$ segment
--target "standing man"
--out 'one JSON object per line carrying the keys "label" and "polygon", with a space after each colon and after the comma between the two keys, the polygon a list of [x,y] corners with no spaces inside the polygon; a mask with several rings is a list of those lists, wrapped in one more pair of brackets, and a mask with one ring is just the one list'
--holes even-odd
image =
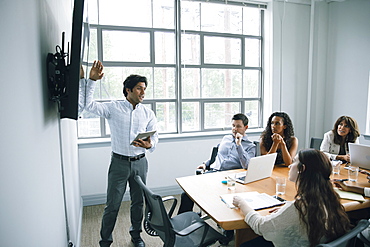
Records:
{"label": "standing man", "polygon": [[144,98],[147,85],[147,78],[139,75],[131,75],[127,77],[123,83],[123,93],[127,100],[100,103],[92,100],[96,81],[103,77],[103,64],[99,61],[94,61],[89,77],[86,83],[86,94],[80,92],[85,100],[85,110],[98,115],[107,119],[111,130],[111,141],[112,153],[108,176],[107,200],[102,220],[101,231],[100,230],[101,239],[99,243],[101,247],[105,247],[110,246],[113,241],[112,234],[116,221],[119,209],[128,183],[130,188],[131,205],[130,210],[131,225],[130,230],[131,239],[135,247],[145,247],[145,243],[140,236],[142,230],[143,208],[144,203],[142,190],[134,179],[135,174],[139,175],[145,184],[148,168],[148,164],[145,154],[147,150],[153,152],[158,142],[158,133],[144,140],[140,139],[131,145],[131,143],[139,133],[156,130],[157,119],[153,111],[141,104]]}

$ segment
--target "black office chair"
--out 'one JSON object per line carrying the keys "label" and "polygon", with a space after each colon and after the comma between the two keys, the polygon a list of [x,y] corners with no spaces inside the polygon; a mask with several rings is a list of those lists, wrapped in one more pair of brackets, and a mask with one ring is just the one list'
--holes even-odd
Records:
{"label": "black office chair", "polygon": [[318,138],[312,137],[310,141],[310,148],[313,148],[317,150],[320,150],[320,147],[323,140],[323,138]]}
{"label": "black office chair", "polygon": [[[225,237],[223,235],[208,225],[204,220],[200,218],[198,214],[194,212],[186,212],[176,216],[172,217],[172,215],[177,203],[177,199],[171,196],[162,199],[162,197],[153,193],[143,182],[140,176],[136,175],[135,179],[142,189],[144,193],[146,207],[145,208],[145,222],[144,227],[145,229],[145,224],[151,228],[162,240],[164,243],[163,247],[192,247],[207,246],[212,244]],[[173,200],[173,203],[168,213],[166,210],[163,201]]]}
{"label": "black office chair", "polygon": [[350,231],[344,235],[333,241],[329,243],[325,244],[320,244],[315,247],[352,247],[356,246],[356,241],[362,241],[356,236],[360,233],[370,225],[370,224],[369,220],[361,219],[358,223],[355,228],[354,228]]}
{"label": "black office chair", "polygon": [[363,231],[361,232],[356,236],[363,242],[363,243],[365,247],[370,247],[370,240],[368,238],[363,235]]}
{"label": "black office chair", "polygon": [[[214,147],[213,146],[212,151],[209,164],[211,165],[212,164],[215,162],[215,159],[217,155],[218,151],[218,145]],[[207,170],[209,170],[209,167],[207,167]]]}
{"label": "black office chair", "polygon": [[258,141],[253,141],[253,142],[256,146],[256,152],[255,156],[258,157],[256,156],[261,156],[260,147],[260,142]]}

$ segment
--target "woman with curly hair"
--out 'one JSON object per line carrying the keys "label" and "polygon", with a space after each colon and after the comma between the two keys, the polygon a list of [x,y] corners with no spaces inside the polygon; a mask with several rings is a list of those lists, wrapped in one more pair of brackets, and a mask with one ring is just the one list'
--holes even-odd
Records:
{"label": "woman with curly hair", "polygon": [[248,206],[248,202],[240,197],[234,197],[233,204],[238,207],[245,216],[245,221],[260,237],[244,243],[240,247],[263,246],[273,246],[277,247],[296,246],[308,246],[312,247],[322,243],[330,242],[345,234],[350,228],[350,222],[338,195],[334,190],[330,178],[332,170],[332,166],[330,161],[325,154],[320,151],[313,149],[306,149],[300,151],[294,161],[290,166],[289,176],[289,180],[295,182],[297,189],[297,193],[295,197],[295,201],[287,202],[284,206],[277,210],[273,210],[271,214],[266,216],[261,215]]}
{"label": "woman with curly hair", "polygon": [[341,160],[346,162],[350,162],[350,156],[348,150],[348,142],[355,143],[359,143],[358,136],[359,138],[360,134],[357,122],[355,119],[347,116],[340,116],[336,121],[332,130],[329,131],[324,134],[324,138],[319,149],[323,152],[332,160]]}
{"label": "woman with curly hair", "polygon": [[292,159],[296,154],[298,147],[298,139],[294,135],[294,130],[292,122],[290,118],[287,113],[283,112],[274,112],[269,118],[265,130],[261,133],[260,144],[260,150],[262,155],[274,153],[277,153],[277,157],[274,165],[280,164],[288,166],[292,163]]}

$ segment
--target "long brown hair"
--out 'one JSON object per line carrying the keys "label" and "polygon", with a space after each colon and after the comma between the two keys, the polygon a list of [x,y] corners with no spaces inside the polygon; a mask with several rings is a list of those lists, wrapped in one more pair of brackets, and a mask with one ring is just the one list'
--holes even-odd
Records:
{"label": "long brown hair", "polygon": [[350,228],[350,222],[337,194],[334,190],[329,178],[332,171],[332,166],[330,161],[325,154],[320,151],[313,149],[300,150],[298,154],[299,161],[298,165],[297,190],[297,194],[295,197],[295,206],[299,212],[300,220],[305,224],[310,242],[310,246],[316,246],[322,240],[331,241],[345,234]]}
{"label": "long brown hair", "polygon": [[[340,116],[336,121],[332,130],[332,131],[334,135],[334,143],[340,145],[344,144],[342,143],[347,143],[349,142],[354,143],[356,140],[360,135],[359,128],[357,122],[354,118],[347,116]],[[350,129],[350,131],[346,137],[345,141],[344,139],[343,141],[343,137],[339,135],[337,131],[338,127],[338,125],[343,121],[343,119]]]}

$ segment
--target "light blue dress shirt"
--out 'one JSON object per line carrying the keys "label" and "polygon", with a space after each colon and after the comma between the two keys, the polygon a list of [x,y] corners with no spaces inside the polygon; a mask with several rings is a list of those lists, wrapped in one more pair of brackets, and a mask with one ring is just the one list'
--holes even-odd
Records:
{"label": "light blue dress shirt", "polygon": [[218,152],[214,164],[211,165],[211,168],[218,170],[225,170],[238,169],[243,168],[247,170],[250,159],[255,156],[256,152],[256,147],[254,143],[247,138],[247,135],[244,135],[240,146],[236,145],[235,139],[233,135],[229,134],[224,136],[218,147]]}
{"label": "light blue dress shirt", "polygon": [[[106,118],[109,124],[111,132],[111,141],[112,151],[115,153],[127,156],[134,156],[142,154],[146,152],[146,148],[137,147],[130,145],[131,143],[139,133],[156,130],[157,119],[153,111],[141,104],[137,104],[135,110],[129,101],[125,100],[120,101],[114,100],[102,103],[94,101],[93,97],[96,81],[88,79],[86,85],[86,96],[81,95],[85,100],[85,110],[86,110],[99,116]],[[158,142],[158,135],[156,132],[151,138],[152,147],[148,151],[153,152]]]}

